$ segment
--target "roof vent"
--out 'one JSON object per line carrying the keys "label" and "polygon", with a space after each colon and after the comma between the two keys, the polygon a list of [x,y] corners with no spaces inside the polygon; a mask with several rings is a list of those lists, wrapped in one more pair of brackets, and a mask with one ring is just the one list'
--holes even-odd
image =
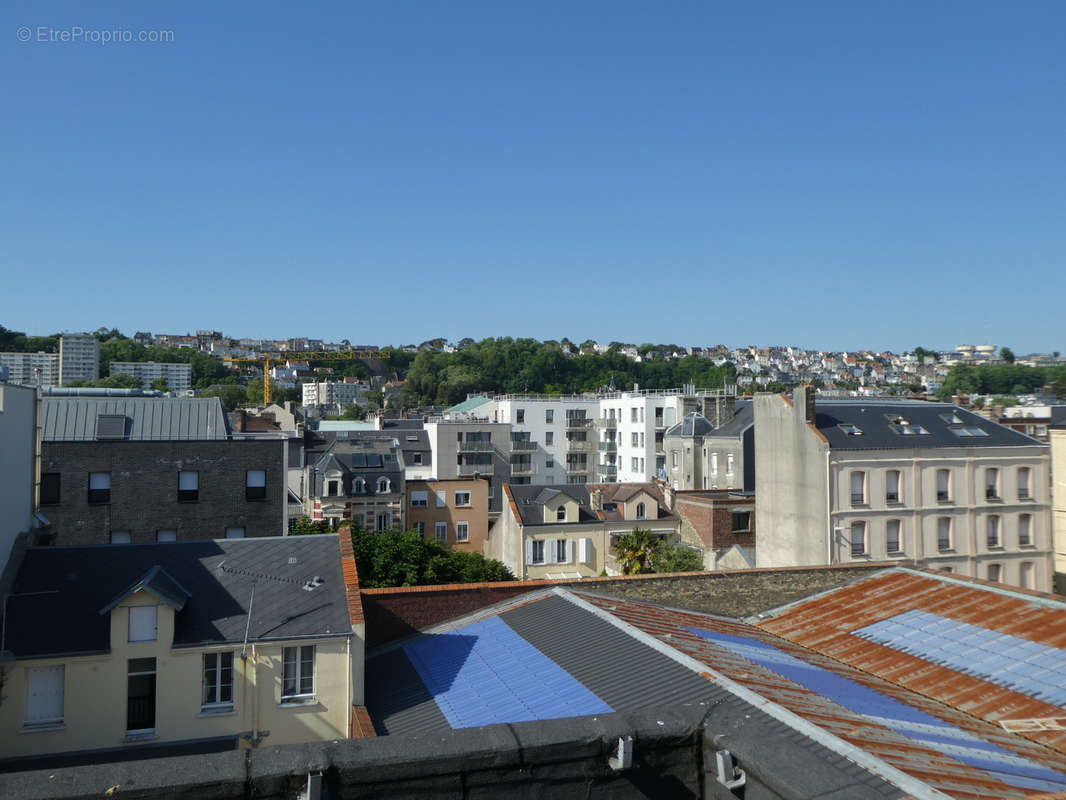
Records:
{"label": "roof vent", "polygon": [[126,416],[122,415],[102,414],[97,415],[96,440],[118,440],[126,438]]}
{"label": "roof vent", "polygon": [[310,592],[324,583],[324,579],[320,576],[317,575],[305,581],[302,588],[306,591]]}

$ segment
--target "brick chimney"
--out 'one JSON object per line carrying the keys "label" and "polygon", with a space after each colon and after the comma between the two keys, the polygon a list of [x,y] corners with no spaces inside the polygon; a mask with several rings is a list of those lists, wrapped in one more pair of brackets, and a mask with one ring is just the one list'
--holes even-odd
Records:
{"label": "brick chimney", "polygon": [[603,490],[596,488],[590,494],[590,499],[592,510],[598,512],[603,510]]}

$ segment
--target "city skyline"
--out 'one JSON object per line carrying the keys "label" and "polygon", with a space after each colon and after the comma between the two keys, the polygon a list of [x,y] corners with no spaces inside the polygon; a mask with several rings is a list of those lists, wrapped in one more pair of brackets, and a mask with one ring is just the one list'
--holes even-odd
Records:
{"label": "city skyline", "polygon": [[[0,130],[9,163],[0,200],[0,266],[8,327],[39,331],[42,312],[70,327],[177,330],[194,316],[261,338],[316,328],[322,338],[402,342],[502,335],[643,342],[794,342],[807,348],[906,349],[991,341],[1024,352],[1063,349],[1061,321],[1066,165],[1062,150],[1066,56],[1058,40],[1066,9],[1058,3],[861,7],[843,3],[755,8],[684,2],[664,10],[627,2],[509,8],[488,4],[328,6],[315,11],[214,9],[60,2],[44,13],[25,3],[7,8],[0,59],[17,122]],[[75,25],[88,30],[169,31],[161,41],[64,41],[57,35]]]}

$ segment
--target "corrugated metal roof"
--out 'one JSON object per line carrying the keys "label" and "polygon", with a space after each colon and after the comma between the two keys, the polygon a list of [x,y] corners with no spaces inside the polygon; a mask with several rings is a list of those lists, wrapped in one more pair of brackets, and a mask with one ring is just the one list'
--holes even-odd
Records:
{"label": "corrugated metal roof", "polygon": [[981,720],[779,638],[742,622],[627,600],[572,593],[714,670],[859,749],[951,796],[975,798],[1030,797],[1066,789],[1066,757]]}
{"label": "corrugated metal roof", "polygon": [[[1012,721],[1066,717],[1066,604],[1052,599],[901,568],[870,576],[855,583],[780,609],[758,624],[762,629],[989,722],[1011,725]],[[1019,734],[1066,754],[1066,730],[1033,730]]]}
{"label": "corrugated metal roof", "polygon": [[43,397],[42,402],[43,441],[48,442],[71,441],[98,441],[98,416],[124,416],[127,420],[125,436],[121,438],[128,441],[223,440],[228,438],[225,414],[219,398],[84,397]]}

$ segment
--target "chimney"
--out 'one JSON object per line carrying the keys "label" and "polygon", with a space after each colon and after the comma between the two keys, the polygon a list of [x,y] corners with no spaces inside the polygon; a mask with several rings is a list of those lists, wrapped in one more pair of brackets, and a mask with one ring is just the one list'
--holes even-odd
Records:
{"label": "chimney", "polygon": [[243,408],[238,410],[237,426],[238,432],[242,433],[246,431],[246,412]]}
{"label": "chimney", "polygon": [[603,491],[600,489],[594,489],[590,494],[590,498],[593,511],[597,511],[598,512],[603,510]]}
{"label": "chimney", "polygon": [[665,507],[671,511],[674,511],[675,492],[670,483],[665,483],[663,486],[663,492]]}
{"label": "chimney", "polygon": [[795,389],[793,399],[798,414],[802,414],[801,421],[807,424],[815,424],[816,415],[815,400],[817,390],[814,386],[806,385]]}

